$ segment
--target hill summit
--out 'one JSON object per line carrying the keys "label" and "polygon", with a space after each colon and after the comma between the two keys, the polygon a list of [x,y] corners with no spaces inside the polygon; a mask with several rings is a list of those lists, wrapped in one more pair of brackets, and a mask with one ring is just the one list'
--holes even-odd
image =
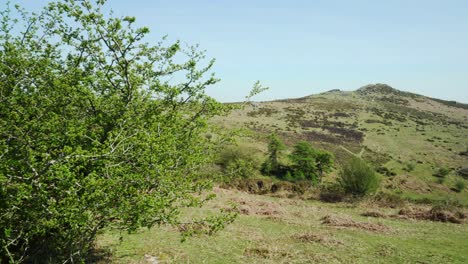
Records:
{"label": "hill summit", "polygon": [[361,95],[395,95],[405,97],[409,97],[413,98],[422,97],[421,95],[399,90],[389,85],[380,83],[375,83],[377,84],[369,84],[362,87],[357,90],[356,92]]}

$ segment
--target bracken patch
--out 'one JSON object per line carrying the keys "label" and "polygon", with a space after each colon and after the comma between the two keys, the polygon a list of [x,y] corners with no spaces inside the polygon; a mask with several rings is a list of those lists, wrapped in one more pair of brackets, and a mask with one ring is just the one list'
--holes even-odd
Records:
{"label": "bracken patch", "polygon": [[325,224],[331,226],[349,228],[354,228],[375,232],[388,232],[390,229],[386,226],[382,224],[378,223],[358,222],[346,217],[342,217],[330,215],[327,215],[320,220],[322,220],[322,224]]}
{"label": "bracken patch", "polygon": [[466,218],[465,212],[457,211],[453,212],[448,210],[441,209],[443,208],[434,207],[428,210],[423,208],[413,207],[408,207],[400,210],[397,215],[392,216],[398,218],[411,219],[422,220],[426,220],[440,222],[447,222],[459,224],[463,223]]}

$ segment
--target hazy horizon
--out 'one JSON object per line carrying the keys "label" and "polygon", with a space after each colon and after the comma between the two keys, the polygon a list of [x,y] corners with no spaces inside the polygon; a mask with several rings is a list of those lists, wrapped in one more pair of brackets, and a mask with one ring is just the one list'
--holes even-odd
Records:
{"label": "hazy horizon", "polygon": [[[265,1],[193,1],[181,0],[135,1],[108,0],[107,5],[117,15],[131,15],[137,17],[137,24],[151,28],[151,35],[146,41],[156,42],[165,34],[171,42],[178,39],[187,44],[199,44],[201,49],[206,50],[207,58],[217,58],[213,70],[222,81],[208,90],[208,94],[223,102],[240,101],[247,95],[253,83],[258,80],[271,89],[253,99],[260,101],[307,96],[333,89],[354,90],[371,83],[385,83],[397,89],[442,99],[468,103],[468,16],[468,1],[405,1],[401,0],[380,2],[363,0],[355,1]],[[34,10],[42,4],[23,0],[14,0],[13,3],[19,3]]]}

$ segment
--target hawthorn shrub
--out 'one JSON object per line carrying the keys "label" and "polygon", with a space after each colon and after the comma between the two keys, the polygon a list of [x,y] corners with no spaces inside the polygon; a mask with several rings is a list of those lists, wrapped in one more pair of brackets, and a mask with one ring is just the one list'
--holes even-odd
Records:
{"label": "hawthorn shrub", "polygon": [[[134,27],[135,17],[115,17],[101,13],[105,0],[63,0],[48,3],[41,13],[31,14],[18,7],[3,7],[0,12],[0,263],[37,262],[63,263],[84,261],[88,256],[96,236],[103,228],[110,227],[131,232],[141,227],[151,227],[158,224],[179,224],[180,207],[198,206],[208,199],[200,193],[210,187],[210,183],[199,179],[198,174],[206,163],[211,162],[216,142],[202,135],[208,133],[221,134],[207,123],[208,118],[226,113],[227,108],[205,94],[205,88],[219,81],[210,72],[214,60],[204,63],[204,54],[193,47],[182,49],[178,42],[168,45],[164,40],[154,45],[143,42],[150,29]],[[193,221],[203,223],[208,234],[218,230],[233,219],[233,215],[227,213]]]}

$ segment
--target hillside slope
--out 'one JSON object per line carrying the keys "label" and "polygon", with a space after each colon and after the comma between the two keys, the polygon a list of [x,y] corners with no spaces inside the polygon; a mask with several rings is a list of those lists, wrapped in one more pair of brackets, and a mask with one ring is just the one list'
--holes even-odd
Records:
{"label": "hillside slope", "polygon": [[[417,198],[430,197],[443,199],[448,194],[467,201],[466,193],[456,194],[452,189],[455,181],[460,181],[461,177],[457,176],[457,171],[468,165],[468,105],[455,102],[446,101],[401,91],[384,84],[366,85],[353,92],[335,90],[302,98],[252,103],[241,109],[233,111],[230,115],[217,121],[229,128],[247,127],[251,133],[251,139],[245,139],[245,143],[257,148],[259,153],[265,152],[268,133],[274,132],[281,136],[286,144],[290,146],[299,140],[306,140],[318,147],[333,151],[339,164],[350,156],[348,152],[359,153],[367,160],[371,161],[381,174],[388,177],[384,187]],[[443,181],[434,176],[440,168],[449,168],[453,173]]]}
{"label": "hillside slope", "polygon": [[[468,142],[468,110],[466,105],[434,99],[397,90],[385,85],[368,85],[354,92],[331,91],[302,98],[255,103],[234,111],[228,116],[212,121],[228,128],[247,128],[238,141],[260,159],[265,159],[269,133],[276,132],[290,148],[298,140],[306,140],[318,147],[333,151],[337,161],[336,169],[355,152],[373,164],[383,176],[382,193],[363,199],[330,203],[318,196],[319,188],[312,188],[299,195],[290,192],[285,182],[278,181],[267,187],[267,177],[245,179],[246,189],[221,185],[213,190],[217,197],[202,208],[187,209],[182,212],[190,217],[214,213],[220,210],[235,210],[239,215],[235,222],[212,237],[196,236],[181,244],[178,228],[167,226],[140,230],[134,234],[127,234],[111,229],[100,235],[97,245],[97,263],[330,263],[466,263],[468,199],[467,191],[456,192],[453,187],[456,181],[462,181],[467,185],[468,181],[455,173],[457,169],[468,165],[466,153]],[[433,175],[442,167],[451,168],[451,173],[443,179]],[[250,182],[272,192],[258,192],[250,190]],[[336,170],[326,176],[325,181],[335,181]],[[274,191],[272,186],[282,186],[286,188]]]}

